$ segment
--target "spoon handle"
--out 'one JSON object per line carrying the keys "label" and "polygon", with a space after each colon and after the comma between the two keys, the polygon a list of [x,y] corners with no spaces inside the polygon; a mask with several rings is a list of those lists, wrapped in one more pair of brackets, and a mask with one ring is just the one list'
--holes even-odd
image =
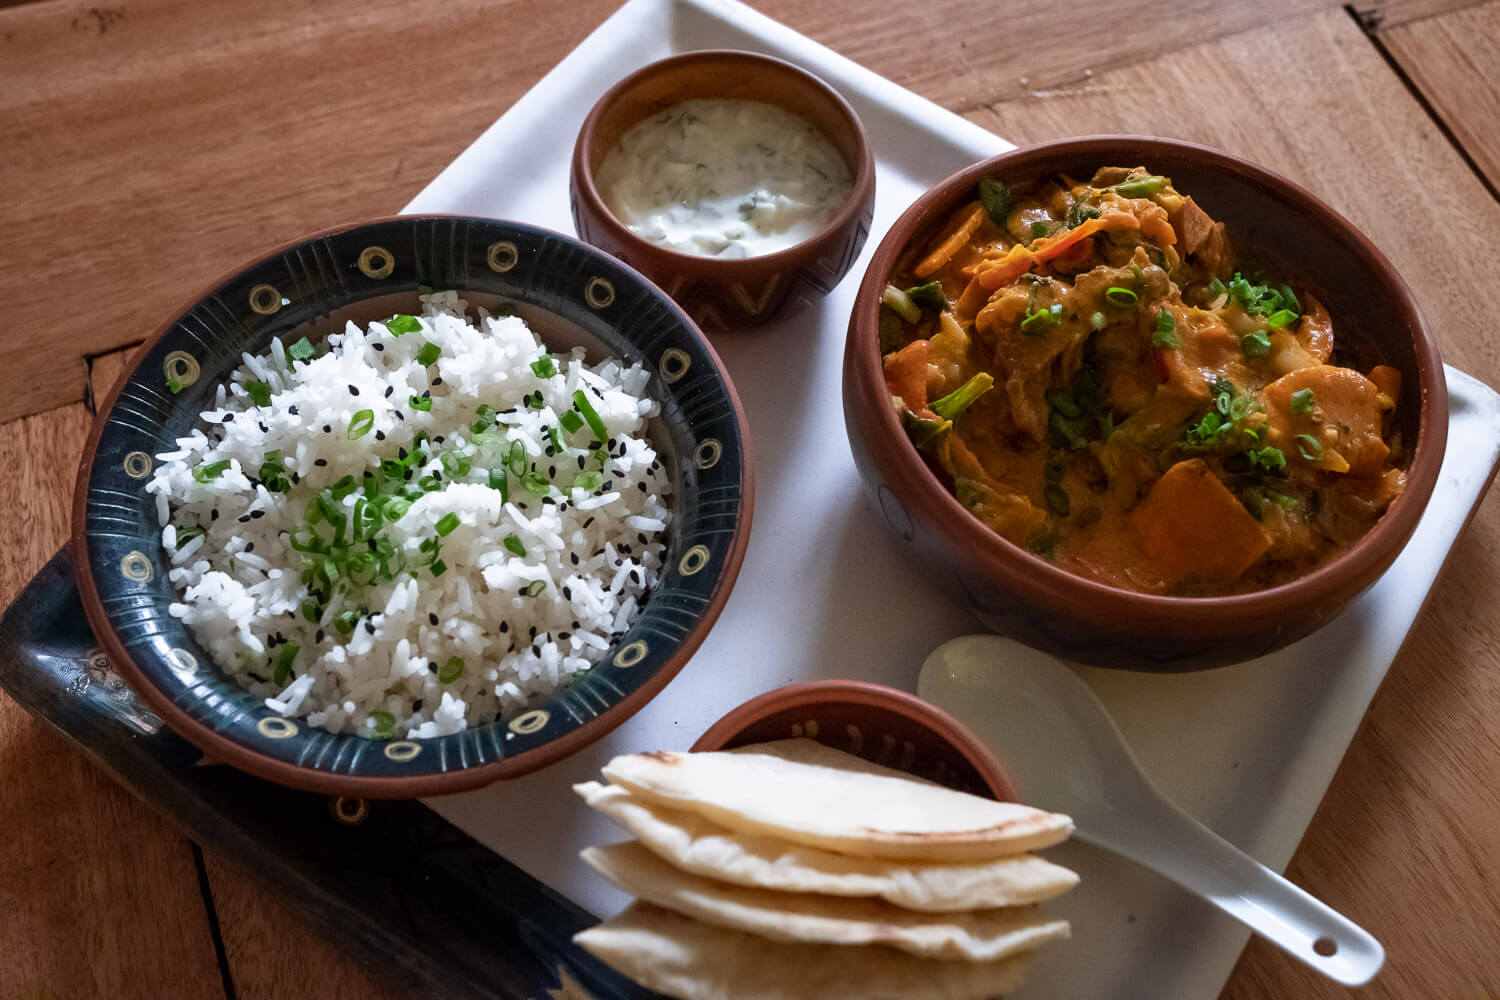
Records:
{"label": "spoon handle", "polygon": [[1335,910],[1261,864],[1176,807],[1152,788],[1144,794],[1155,801],[1138,803],[1137,822],[1147,808],[1159,813],[1148,823],[1118,823],[1107,835],[1096,837],[1080,829],[1076,836],[1118,853],[1157,872],[1203,898],[1329,978],[1353,987],[1369,981],[1384,963],[1384,949],[1373,936]]}

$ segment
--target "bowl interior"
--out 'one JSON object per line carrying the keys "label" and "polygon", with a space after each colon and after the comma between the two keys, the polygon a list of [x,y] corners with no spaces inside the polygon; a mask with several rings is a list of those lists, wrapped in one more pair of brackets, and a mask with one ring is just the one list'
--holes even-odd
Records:
{"label": "bowl interior", "polygon": [[[956,174],[919,199],[894,225],[876,252],[860,288],[846,358],[845,399],[852,437],[866,442],[880,482],[907,511],[921,511],[932,527],[918,548],[932,547],[961,572],[969,600],[986,621],[1017,637],[1097,665],[1172,670],[1221,665],[1289,642],[1327,620],[1380,575],[1413,531],[1437,478],[1446,436],[1446,397],[1440,360],[1408,288],[1377,248],[1354,227],[1301,188],[1230,154],[1184,142],[1133,136],[1105,136],[1068,140],[1009,152]],[[1243,266],[1262,263],[1289,282],[1313,289],[1333,315],[1337,361],[1364,367],[1381,361],[1400,368],[1404,380],[1396,425],[1402,446],[1411,457],[1407,488],[1370,532],[1346,551],[1295,581],[1247,594],[1192,598],[1137,594],[1075,576],[991,533],[963,508],[922,461],[886,402],[876,327],[879,294],[904,249],[928,237],[961,203],[972,200],[979,178],[991,174],[1013,184],[1061,173],[1084,179],[1103,165],[1143,166],[1172,178],[1178,191],[1192,196],[1214,220],[1225,222]]]}
{"label": "bowl interior", "polygon": [[951,716],[907,693],[862,682],[815,682],[771,691],[733,710],[707,730],[692,747],[694,751],[717,750],[791,738],[808,738],[890,768],[898,769],[957,790],[1005,801],[1019,800],[1009,776],[984,745]]}
{"label": "bowl interior", "polygon": [[860,127],[846,104],[813,76],[787,63],[750,53],[729,51],[691,53],[654,64],[627,78],[600,103],[588,132],[583,163],[591,181],[605,157],[632,126],[653,115],[687,100],[720,99],[762,102],[783,108],[816,126],[840,152],[856,179],[867,154]]}
{"label": "bowl interior", "polygon": [[[369,796],[435,794],[538,768],[604,734],[662,688],[696,648],[720,609],[743,556],[751,499],[742,412],[721,364],[689,319],[656,288],[620,262],[566,237],[518,224],[448,217],[409,217],[325,233],[252,264],[197,300],[147,344],[103,408],[84,459],[74,514],[80,588],[93,625],[125,676],[167,722],[221,760],[297,787]],[[314,729],[297,719],[283,719],[221,672],[167,608],[177,597],[167,576],[154,501],[144,490],[155,457],[191,428],[244,352],[258,352],[276,335],[286,344],[305,334],[316,340],[351,319],[362,322],[416,309],[419,287],[458,290],[474,306],[510,301],[552,350],[583,345],[593,358],[607,354],[642,363],[653,373],[648,390],[663,410],[651,432],[674,476],[674,519],[663,573],[634,626],[583,676],[517,716],[437,739],[380,741]]]}

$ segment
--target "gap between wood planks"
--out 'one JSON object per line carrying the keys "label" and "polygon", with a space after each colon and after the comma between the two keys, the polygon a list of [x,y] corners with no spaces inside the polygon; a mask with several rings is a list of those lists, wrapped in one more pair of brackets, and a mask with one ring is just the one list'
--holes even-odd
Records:
{"label": "gap between wood planks", "polygon": [[194,864],[215,953],[216,960],[222,983],[226,1000],[237,1000],[237,996],[210,883],[201,847],[196,842],[191,845]]}
{"label": "gap between wood planks", "polygon": [[1472,173],[1493,199],[1500,203],[1500,190],[1473,156],[1415,81],[1381,38],[1380,31],[1384,23],[1379,17],[1363,13],[1351,3],[1344,8],[1403,86]]}

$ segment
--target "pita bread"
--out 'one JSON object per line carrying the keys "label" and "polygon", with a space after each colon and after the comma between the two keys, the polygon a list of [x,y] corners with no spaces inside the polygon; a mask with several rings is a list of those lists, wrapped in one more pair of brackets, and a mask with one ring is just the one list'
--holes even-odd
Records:
{"label": "pita bread", "polygon": [[693,812],[735,832],[774,836],[797,843],[855,856],[940,861],[989,860],[1059,843],[1071,833],[1072,823],[1066,816],[953,791],[805,739],[793,739],[718,752],[686,753],[667,751],[618,756],[603,769],[607,778],[651,803]]}
{"label": "pita bread", "polygon": [[623,787],[590,782],[573,786],[585,801],[636,836],[644,846],[682,870],[733,884],[782,891],[819,893],[837,896],[880,897],[897,906],[925,912],[946,912],[1030,904],[1060,895],[1078,884],[1077,874],[1030,854],[976,862],[922,862],[852,857],[759,835],[733,833],[696,814],[647,802]]}
{"label": "pita bread", "polygon": [[778,940],[847,945],[883,945],[923,957],[986,961],[1002,959],[1069,936],[1068,922],[1041,917],[1036,907],[1016,907],[950,914],[917,913],[880,900],[782,892],[730,885],[677,869],[636,841],[582,851],[584,860],[629,894],[698,920]]}
{"label": "pita bread", "polygon": [[878,946],[839,947],[830,945],[782,943],[693,920],[639,901],[606,922],[575,935],[574,941],[602,961],[647,988],[683,1000],[985,1000],[1018,989],[1030,968],[1031,954],[990,962],[952,962],[917,957]]}

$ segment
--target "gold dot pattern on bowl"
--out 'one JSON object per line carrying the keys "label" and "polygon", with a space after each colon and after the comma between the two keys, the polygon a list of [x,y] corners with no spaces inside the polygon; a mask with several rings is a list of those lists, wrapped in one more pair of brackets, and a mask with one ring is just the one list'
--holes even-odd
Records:
{"label": "gold dot pattern on bowl", "polygon": [[144,554],[137,550],[133,550],[121,559],[120,568],[125,579],[140,583],[148,582],[152,579],[154,571],[151,560]]}
{"label": "gold dot pattern on bowl", "polygon": [[700,544],[694,546],[687,551],[679,562],[679,570],[682,576],[692,576],[704,569],[710,561],[710,554],[708,548],[704,545]]}
{"label": "gold dot pattern on bowl", "polygon": [[525,735],[536,732],[544,727],[550,719],[550,715],[546,710],[536,709],[525,713],[509,721],[509,729],[516,734]]}
{"label": "gold dot pattern on bowl", "polygon": [[694,452],[694,460],[697,467],[701,470],[707,470],[713,468],[719,461],[722,455],[722,444],[717,439],[709,438],[699,443]]}
{"label": "gold dot pattern on bowl", "polygon": [[497,273],[504,273],[513,269],[519,261],[519,251],[515,243],[510,241],[497,241],[489,246],[487,252],[487,263],[490,269]]}
{"label": "gold dot pattern on bowl", "polygon": [[142,479],[147,477],[151,472],[153,465],[151,456],[143,451],[132,451],[125,456],[122,464],[124,473],[132,479]]}
{"label": "gold dot pattern on bowl", "polygon": [[664,381],[668,384],[673,384],[680,380],[691,368],[691,358],[686,352],[678,348],[670,348],[663,352],[659,364],[659,371]]}
{"label": "gold dot pattern on bowl", "polygon": [[362,273],[372,279],[382,279],[391,275],[395,267],[395,259],[392,253],[385,248],[377,245],[373,245],[363,249],[358,258],[358,266]]}
{"label": "gold dot pattern on bowl", "polygon": [[369,814],[369,806],[366,800],[362,798],[343,796],[339,796],[330,800],[330,811],[335,820],[343,824],[351,826],[357,825],[365,820]]}
{"label": "gold dot pattern on bowl", "polygon": [[249,294],[249,305],[254,312],[261,315],[271,315],[280,310],[282,303],[282,297],[280,293],[275,287],[268,284],[259,284],[252,288]]}
{"label": "gold dot pattern on bowl", "polygon": [[264,736],[270,739],[278,740],[291,738],[299,732],[299,727],[292,720],[274,716],[261,719],[257,724],[257,730]]}
{"label": "gold dot pattern on bowl", "polygon": [[175,384],[174,393],[196,382],[202,373],[199,364],[192,355],[182,351],[172,351],[165,356],[163,363],[163,373],[170,387]]}
{"label": "gold dot pattern on bowl", "polygon": [[403,762],[412,760],[422,752],[422,745],[413,741],[397,741],[387,744],[384,750],[384,755],[392,761]]}
{"label": "gold dot pattern on bowl", "polygon": [[589,306],[597,310],[606,308],[614,302],[615,292],[613,285],[607,280],[601,277],[593,277],[588,282],[585,288],[585,300]]}
{"label": "gold dot pattern on bowl", "polygon": [[649,651],[647,643],[642,640],[635,640],[620,649],[616,654],[613,660],[614,666],[624,669],[633,667],[642,661]]}
{"label": "gold dot pattern on bowl", "polygon": [[167,650],[166,659],[173,670],[185,677],[193,675],[198,667],[198,662],[192,654],[184,649],[174,647]]}

